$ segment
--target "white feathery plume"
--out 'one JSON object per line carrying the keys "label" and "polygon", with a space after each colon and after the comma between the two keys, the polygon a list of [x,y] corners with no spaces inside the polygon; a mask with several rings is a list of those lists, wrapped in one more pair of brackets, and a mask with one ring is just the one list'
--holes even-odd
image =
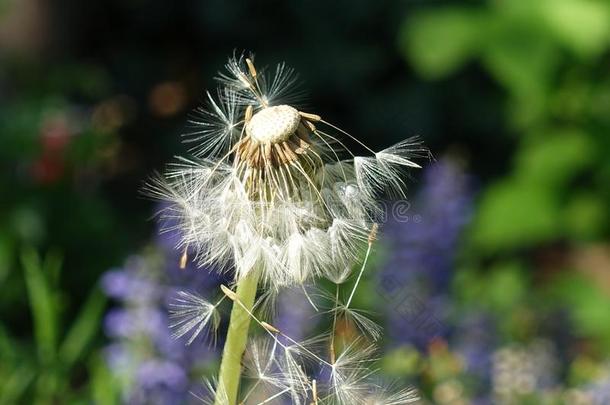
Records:
{"label": "white feathery plume", "polygon": [[202,395],[192,392],[191,393],[201,404],[206,405],[230,405],[229,400],[227,394],[222,385],[218,383],[215,379],[204,379],[203,382],[204,393]]}
{"label": "white feathery plume", "polygon": [[174,299],[169,303],[170,323],[170,327],[173,332],[171,337],[180,338],[188,334],[191,334],[186,344],[189,345],[207,328],[215,335],[220,322],[220,317],[218,313],[217,308],[220,302],[213,304],[199,296],[185,291],[179,291]]}
{"label": "white feathery plume", "polygon": [[254,56],[250,54],[247,58],[243,55],[234,55],[225,65],[227,72],[220,72],[216,79],[238,95],[237,103],[241,105],[254,105],[261,108],[273,105],[286,104],[294,105],[303,99],[304,92],[299,89],[300,85],[296,71],[283,63],[278,64],[273,73],[269,73],[266,68],[258,70],[253,67]]}
{"label": "white feathery plume", "polygon": [[275,362],[277,347],[278,342],[274,340],[270,341],[266,339],[255,339],[248,346],[244,358],[244,374],[248,377],[258,381],[267,382],[271,384],[275,384],[274,373],[276,371]]}
{"label": "white feathery plume", "polygon": [[248,399],[252,397],[264,397],[266,402],[282,396],[291,397],[291,385],[284,376],[279,365],[281,362],[280,357],[278,341],[273,340],[258,339],[250,343],[244,357],[244,375],[254,381],[242,399],[242,403],[249,403]]}
{"label": "white feathery plume", "polygon": [[344,283],[348,280],[351,275],[352,271],[352,267],[350,265],[346,265],[336,264],[325,269],[325,277],[335,284],[339,285]]}
{"label": "white feathery plume", "polygon": [[259,77],[259,84],[264,101],[269,105],[286,104],[292,104],[299,103],[304,97],[304,93],[300,88],[299,77],[296,71],[282,62],[277,65],[273,73],[269,73],[264,69]]}
{"label": "white feathery plume", "polygon": [[420,399],[417,390],[411,388],[397,389],[391,385],[376,385],[372,392],[367,397],[365,401],[365,405],[405,405],[419,402]]}
{"label": "white feathery plume", "polygon": [[[227,88],[232,89],[241,93],[242,91],[247,95],[251,95],[249,90],[254,88],[255,83],[250,73],[246,67],[246,56],[243,54],[238,55],[234,53],[233,57],[229,58],[225,66],[226,72],[219,72],[219,73],[216,79]],[[253,60],[255,55],[249,54],[249,59]]]}
{"label": "white feathery plume", "polygon": [[256,301],[253,307],[255,313],[262,319],[274,319],[277,315],[277,301],[280,290],[270,288],[266,290],[261,292],[258,296]]}
{"label": "white feathery plume", "polygon": [[371,357],[375,351],[374,346],[361,346],[361,342],[355,341],[346,346],[341,353],[332,364],[330,370],[329,385],[328,389],[329,393],[328,397],[338,404],[356,404],[361,403],[369,387],[367,380],[373,372],[369,367],[373,360]]}
{"label": "white feathery plume", "polygon": [[361,191],[356,182],[342,183],[344,182],[337,182],[334,187],[334,191],[345,208],[348,217],[354,218],[361,221],[363,223],[368,223],[375,222],[375,219],[380,217],[383,210],[377,205],[376,201],[368,197],[365,193]]}
{"label": "white feathery plume", "polygon": [[362,333],[369,336],[376,341],[380,339],[382,335],[382,328],[376,323],[365,315],[366,311],[355,309],[340,303],[340,304],[332,309],[332,311],[337,313],[337,316],[353,323],[358,329]]}
{"label": "white feathery plume", "polygon": [[195,144],[190,150],[196,155],[201,156],[218,156],[227,152],[232,144],[239,136],[239,131],[237,127],[240,111],[240,107],[237,101],[237,93],[230,89],[224,88],[218,90],[217,99],[214,99],[210,93],[206,91],[207,103],[207,108],[197,108],[191,115],[188,121],[189,125],[193,130],[185,134],[185,142]]}
{"label": "white feathery plume", "polygon": [[401,198],[405,197],[406,185],[404,179],[405,175],[404,168],[420,168],[422,167],[410,159],[421,158],[426,151],[422,145],[418,138],[411,138],[378,152],[372,157],[354,157],[354,164],[357,183],[363,193],[368,197],[373,199],[384,193]]}
{"label": "white feathery plume", "polygon": [[382,164],[392,164],[420,169],[422,167],[411,160],[415,158],[430,158],[430,153],[428,149],[424,147],[422,142],[419,137],[417,136],[404,140],[381,151],[376,153],[375,156]]}
{"label": "white feathery plume", "polygon": [[370,230],[359,221],[341,218],[334,218],[332,223],[327,232],[329,237],[330,246],[329,246],[331,254],[334,258],[337,264],[343,267],[347,267],[357,263],[359,256],[362,252],[362,246],[366,241]]}

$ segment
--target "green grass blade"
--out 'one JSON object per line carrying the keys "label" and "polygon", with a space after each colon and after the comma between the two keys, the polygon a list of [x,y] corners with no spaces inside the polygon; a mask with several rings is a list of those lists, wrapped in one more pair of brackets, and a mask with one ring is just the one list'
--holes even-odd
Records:
{"label": "green grass blade", "polygon": [[91,395],[95,404],[100,405],[114,405],[119,403],[119,389],[116,378],[108,368],[104,360],[100,357],[94,360],[90,367],[91,377],[90,390],[91,388]]}
{"label": "green grass blade", "polygon": [[59,355],[63,366],[67,369],[72,366],[82,355],[95,336],[100,324],[100,322],[105,306],[107,299],[96,286],[91,293],[76,319],[67,334],[60,348]]}
{"label": "green grass blade", "polygon": [[58,316],[56,303],[45,274],[38,255],[32,248],[22,251],[21,260],[24,272],[28,295],[33,318],[34,330],[38,353],[41,364],[51,364],[55,358],[57,345]]}
{"label": "green grass blade", "polygon": [[29,364],[22,364],[11,373],[6,380],[3,380],[0,391],[0,405],[11,405],[21,403],[19,400],[23,395],[35,378],[36,372]]}
{"label": "green grass blade", "polygon": [[2,323],[0,323],[0,359],[2,359],[2,364],[5,364],[9,359],[13,359],[15,357],[16,353],[14,342],[13,342],[6,329]]}

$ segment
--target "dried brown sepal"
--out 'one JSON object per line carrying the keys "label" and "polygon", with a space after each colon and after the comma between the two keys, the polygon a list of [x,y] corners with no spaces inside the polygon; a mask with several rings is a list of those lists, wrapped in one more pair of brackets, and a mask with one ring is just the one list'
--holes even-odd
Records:
{"label": "dried brown sepal", "polygon": [[316,114],[308,113],[300,111],[299,110],[299,114],[304,118],[307,120],[318,122],[321,121],[321,116],[320,116]]}

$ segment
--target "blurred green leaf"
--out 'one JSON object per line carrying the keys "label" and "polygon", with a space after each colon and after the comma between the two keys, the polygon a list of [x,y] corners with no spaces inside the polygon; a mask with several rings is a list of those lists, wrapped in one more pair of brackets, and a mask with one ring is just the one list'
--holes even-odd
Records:
{"label": "blurred green leaf", "polygon": [[610,42],[610,7],[607,2],[588,0],[538,0],[540,9],[540,16],[546,23],[556,37],[560,40],[576,54],[582,56],[593,56],[603,52]]}
{"label": "blurred green leaf", "polygon": [[[62,255],[55,251],[49,251],[45,257],[43,264],[44,273],[46,277],[50,290],[53,296],[56,296],[56,292],[58,291],[58,287],[59,279],[62,267],[63,261]],[[56,309],[58,315],[60,311]]]}
{"label": "blurred green leaf", "polygon": [[603,236],[603,232],[607,229],[608,217],[608,212],[606,204],[598,195],[582,193],[571,197],[565,209],[564,217],[565,219],[566,233],[575,239],[582,240],[593,240]]}
{"label": "blurred green leaf", "polygon": [[40,360],[43,364],[49,364],[55,359],[57,344],[58,320],[57,306],[51,290],[45,273],[45,269],[42,266],[38,253],[31,248],[23,250],[21,257],[22,265],[24,269],[27,289],[34,322],[34,332],[36,339],[37,347]]}
{"label": "blurred green leaf", "polygon": [[594,144],[590,136],[580,130],[556,130],[550,129],[540,134],[518,151],[516,158],[516,171],[515,176],[524,183],[536,184],[540,187],[551,188],[562,186],[570,179],[575,177],[587,166],[594,163],[596,157]]}
{"label": "blurred green leaf", "polygon": [[96,286],[90,294],[87,300],[66,336],[59,350],[59,356],[63,366],[69,368],[78,360],[95,336],[95,334],[99,327],[100,322],[105,306],[106,298]]}
{"label": "blurred green leaf", "polygon": [[420,356],[418,352],[414,347],[408,346],[402,346],[388,352],[381,360],[381,369],[387,374],[396,377],[402,377],[414,375],[416,374],[419,366]]}
{"label": "blurred green leaf", "polygon": [[422,75],[429,78],[438,78],[446,76],[456,70],[475,54],[478,49],[482,21],[484,16],[480,15],[477,11],[464,8],[447,8],[415,14],[403,28],[399,37],[401,49],[406,50],[406,55],[418,72]]}
{"label": "blurred green leaf", "polygon": [[467,306],[473,306],[479,309],[483,308],[504,316],[514,310],[516,306],[523,304],[527,295],[528,280],[522,265],[515,262],[499,263],[483,272],[472,269],[461,269],[456,275],[453,288]]}
{"label": "blurred green leaf", "polygon": [[581,355],[575,359],[570,366],[568,378],[569,382],[573,385],[584,385],[604,378],[606,371],[604,365],[585,355]]}
{"label": "blurred green leaf", "polygon": [[16,353],[15,346],[4,325],[0,324],[0,358],[3,359],[3,362],[7,362],[9,358],[13,357]]}
{"label": "blurred green leaf", "polygon": [[95,404],[98,405],[111,405],[119,403],[118,399],[119,397],[119,388],[116,382],[115,377],[108,368],[105,362],[102,358],[96,358],[93,362],[91,368],[91,395]]}
{"label": "blurred green leaf", "polygon": [[510,179],[495,184],[489,187],[482,197],[471,230],[471,238],[475,245],[488,253],[500,250],[518,248],[551,239],[559,235],[560,213],[558,202],[549,190],[540,185]]}
{"label": "blurred green leaf", "polygon": [[9,272],[9,267],[13,259],[13,240],[12,236],[9,232],[3,231],[5,232],[0,233],[0,283],[3,283]]}
{"label": "blurred green leaf", "polygon": [[31,365],[24,362],[17,367],[2,384],[2,390],[0,390],[0,405],[12,405],[20,403],[19,400],[33,381],[36,375],[36,371]]}
{"label": "blurred green leaf", "polygon": [[[486,46],[482,53],[482,57],[487,67],[494,75],[498,81],[515,94],[526,95],[532,95],[543,92],[551,82],[549,75],[555,67],[558,61],[557,55],[552,43],[546,38],[538,35],[535,31],[531,30],[510,29],[500,26],[492,36],[485,38]],[[501,24],[508,24],[512,22],[501,22]]]}
{"label": "blurred green leaf", "polygon": [[610,350],[607,342],[610,342],[610,297],[604,293],[596,283],[582,274],[574,272],[566,273],[565,273],[555,279],[549,287],[550,297],[560,303],[570,313],[574,326],[574,330],[570,331],[577,336],[584,336],[597,338],[604,342],[606,350]]}
{"label": "blurred green leaf", "polygon": [[[483,63],[491,73],[514,97],[513,112],[513,120],[520,125],[528,124],[543,115],[548,95],[548,88],[551,84],[552,74],[556,68],[559,60],[556,50],[547,38],[529,30],[510,29],[499,27],[498,32],[486,37],[486,45],[481,55]],[[501,22],[507,24],[511,22]]]}
{"label": "blurred green leaf", "polygon": [[491,269],[486,286],[487,292],[491,309],[500,312],[508,312],[523,301],[527,293],[527,281],[523,274],[522,266],[515,263],[503,263]]}

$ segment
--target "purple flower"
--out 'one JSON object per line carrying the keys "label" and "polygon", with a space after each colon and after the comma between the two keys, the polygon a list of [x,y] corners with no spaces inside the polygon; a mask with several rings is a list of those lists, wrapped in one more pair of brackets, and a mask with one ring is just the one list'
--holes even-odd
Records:
{"label": "purple flower", "polygon": [[589,395],[595,405],[601,405],[610,403],[610,378],[603,378],[589,385],[585,390]]}
{"label": "purple flower", "polygon": [[123,345],[119,343],[113,343],[105,348],[104,353],[104,357],[110,368],[117,372],[121,374],[130,368],[133,367],[134,359],[131,352]]}
{"label": "purple flower", "polygon": [[131,320],[130,314],[125,310],[119,309],[115,309],[108,312],[105,317],[104,322],[104,329],[107,335],[111,337],[128,337],[134,334],[134,329]]}
{"label": "purple flower", "polygon": [[188,383],[188,378],[184,369],[178,364],[167,361],[155,360],[144,361],[138,368],[137,373],[137,383],[144,388],[154,388],[157,386],[165,386],[169,389],[180,392],[184,391]]}
{"label": "purple flower", "polygon": [[[472,209],[472,194],[470,188],[470,179],[463,172],[458,164],[449,159],[443,159],[426,170],[424,184],[407,215],[391,215],[386,225],[384,233],[389,255],[379,277],[379,291],[386,301],[389,334],[394,343],[411,343],[423,349],[435,336],[447,336],[449,332],[447,319],[449,315],[448,297],[447,293],[452,274],[453,260],[459,236],[463,228],[469,221]],[[394,208],[390,214],[396,214]]]}
{"label": "purple flower", "polygon": [[197,269],[191,265],[186,269],[178,269],[180,253],[166,245],[146,249],[145,254],[129,257],[122,269],[110,269],[101,279],[102,290],[117,302],[116,307],[108,311],[104,320],[104,331],[111,340],[105,351],[105,358],[110,368],[124,383],[123,402],[131,404],[172,404],[191,403],[194,399],[190,393],[195,386],[201,383],[199,370],[218,355],[216,350],[206,345],[195,345],[186,346],[184,341],[172,339],[168,319],[168,300],[177,290],[190,289],[202,294],[214,295],[221,278],[211,275],[208,269]]}
{"label": "purple flower", "polygon": [[101,286],[106,295],[115,299],[121,299],[126,298],[133,289],[131,287],[131,277],[125,272],[118,269],[107,271],[102,277],[101,282]]}

